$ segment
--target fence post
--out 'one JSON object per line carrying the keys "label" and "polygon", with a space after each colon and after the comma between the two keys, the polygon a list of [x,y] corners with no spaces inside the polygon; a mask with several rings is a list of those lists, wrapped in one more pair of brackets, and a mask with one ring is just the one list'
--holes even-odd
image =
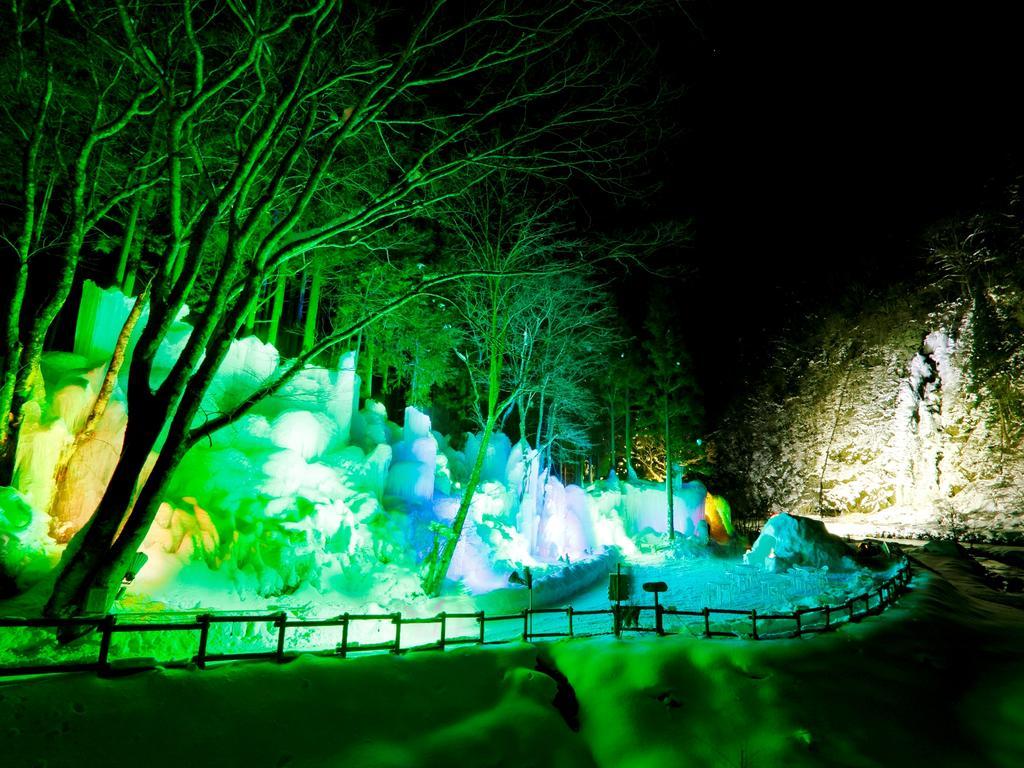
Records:
{"label": "fence post", "polygon": [[711,638],[710,619],[710,610],[708,607],[704,607],[702,612],[703,614],[705,626],[705,638]]}
{"label": "fence post", "polygon": [[399,654],[401,649],[401,627],[402,617],[401,613],[394,613],[392,616],[392,620],[395,626],[395,647],[393,651],[394,654]]}
{"label": "fence post", "polygon": [[569,636],[573,637],[574,635],[573,614],[574,610],[571,605],[567,608],[568,626]]}
{"label": "fence post", "polygon": [[825,627],[828,628],[831,626],[831,606],[826,603],[824,612],[825,614]]}
{"label": "fence post", "polygon": [[479,623],[480,628],[479,637],[479,644],[485,644],[485,615],[484,611],[480,611],[477,615],[477,620]]}
{"label": "fence post", "polygon": [[758,630],[757,625],[757,612],[756,608],[751,610],[752,632],[752,638],[755,640],[759,640]]}
{"label": "fence post", "polygon": [[196,621],[200,624],[200,633],[198,651],[196,659],[196,663],[200,669],[205,669],[206,657],[210,624],[210,617],[206,614],[197,617]]}
{"label": "fence post", "polygon": [[847,606],[849,614],[849,621],[854,621],[854,616],[855,612],[854,605],[854,598],[850,598],[847,603]]}
{"label": "fence post", "polygon": [[656,623],[656,631],[659,636],[663,636],[665,634],[663,626],[663,607],[657,601],[657,593],[655,593],[655,598],[656,602],[654,607]]}
{"label": "fence post", "polygon": [[796,634],[795,636],[799,638],[801,636],[802,628],[802,614],[800,610],[796,610],[794,614],[796,625]]}
{"label": "fence post", "polygon": [[279,663],[283,661],[285,648],[285,640],[287,621],[287,614],[282,611],[279,616],[276,623],[278,628],[277,647],[277,660]]}
{"label": "fence post", "polygon": [[342,640],[340,654],[342,658],[347,658],[347,652],[349,629],[349,615],[347,612],[342,615]]}
{"label": "fence post", "polygon": [[529,616],[530,614],[529,609],[524,609],[522,613],[523,619],[523,627],[522,638],[524,642],[529,642]]}
{"label": "fence post", "polygon": [[116,616],[109,614],[104,617],[101,627],[102,631],[99,653],[98,665],[101,671],[106,671],[109,667],[109,662],[108,660],[112,637],[112,628],[116,621]]}
{"label": "fence post", "polygon": [[441,652],[445,650],[446,636],[446,612],[442,612],[439,614],[440,618],[440,638],[439,643]]}

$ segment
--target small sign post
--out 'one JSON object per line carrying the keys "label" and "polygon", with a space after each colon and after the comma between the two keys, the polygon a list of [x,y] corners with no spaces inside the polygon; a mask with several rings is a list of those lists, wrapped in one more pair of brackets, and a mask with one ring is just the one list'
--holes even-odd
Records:
{"label": "small sign post", "polygon": [[616,603],[613,610],[614,624],[614,632],[616,637],[621,636],[622,620],[621,602],[625,600],[629,600],[632,592],[632,576],[628,574],[622,574],[621,565],[618,563],[616,573],[609,575],[609,599]]}
{"label": "small sign post", "polygon": [[664,635],[662,606],[660,605],[658,595],[662,592],[667,591],[667,584],[664,582],[647,582],[642,585],[643,591],[653,594],[654,601],[655,619],[656,630],[659,635]]}

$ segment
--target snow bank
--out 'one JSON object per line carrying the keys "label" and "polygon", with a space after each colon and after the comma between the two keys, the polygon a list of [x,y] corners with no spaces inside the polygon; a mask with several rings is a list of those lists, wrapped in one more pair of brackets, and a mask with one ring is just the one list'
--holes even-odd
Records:
{"label": "snow bank", "polygon": [[[186,765],[267,766],[306,768],[340,765],[380,768],[502,765],[565,766],[591,763],[586,746],[571,730],[552,703],[557,693],[557,681],[537,669],[537,653],[532,647],[515,645],[480,653],[463,649],[445,653],[346,660],[303,657],[281,667],[267,664],[235,665],[203,672],[160,670],[109,681],[88,675],[19,684],[18,694],[0,699],[0,718],[12,727],[5,730],[4,754],[16,765],[44,764],[52,768],[126,763],[130,758],[156,768]],[[51,731],[60,737],[40,738]]]}
{"label": "snow bank", "polygon": [[33,509],[26,499],[12,487],[0,487],[0,597],[5,597],[31,584],[43,576],[54,564],[58,551],[55,544],[48,534],[49,517]]}
{"label": "snow bank", "polygon": [[[142,547],[150,557],[129,593],[182,608],[203,604],[210,609],[236,607],[245,600],[349,598],[382,605],[412,600],[421,561],[459,506],[467,476],[482,447],[482,435],[469,435],[461,452],[432,430],[429,414],[407,407],[402,426],[391,422],[383,405],[371,401],[356,411],[358,387],[354,354],[348,353],[334,369],[307,366],[272,395],[259,401],[243,416],[192,447],[170,479],[154,523]],[[482,477],[451,567],[449,591],[477,594],[505,587],[510,570],[548,565],[554,578],[573,579],[580,575],[573,566],[615,548],[627,556],[637,553],[636,536],[666,531],[665,496],[661,486],[651,483],[602,483],[586,489],[563,483],[541,468],[539,454],[524,442],[512,447],[506,435],[495,433],[486,448]],[[51,353],[43,358],[43,381],[30,405],[18,458],[17,489],[38,519],[49,525],[50,542],[35,540],[34,547],[46,552],[69,539],[93,515],[118,459],[128,417],[123,387],[127,366],[93,438],[80,445],[64,471],[60,466],[94,406],[116,338],[132,304],[131,298],[87,283],[79,314],[75,354]],[[232,410],[285,369],[276,348],[250,336],[233,342],[204,398],[196,423]],[[717,502],[699,482],[676,487],[676,529],[701,541],[729,536],[728,504]],[[154,383],[173,365],[191,331],[184,310],[158,353]],[[38,573],[12,554],[8,567],[14,572]],[[385,593],[400,583],[402,594]]]}
{"label": "snow bank", "polygon": [[74,766],[120,764],[132,758],[154,768],[187,764],[311,767],[345,765],[385,768],[439,766],[615,766],[619,768],[744,765],[828,768],[863,766],[983,766],[1014,768],[1024,763],[1024,663],[1019,652],[1024,635],[1020,611],[966,597],[939,576],[923,570],[915,575],[915,588],[882,616],[846,626],[837,632],[794,640],[764,641],[635,636],[580,639],[534,647],[519,644],[345,660],[308,656],[286,663],[237,663],[206,670],[158,670],[108,679],[89,674],[11,680],[0,697],[0,721],[5,724],[4,755],[12,765]]}
{"label": "snow bank", "polygon": [[947,583],[920,571],[915,577],[915,590],[880,617],[827,634],[800,640],[723,642],[681,638],[601,638],[546,646],[554,665],[569,679],[579,705],[581,734],[599,765],[627,768],[658,768],[671,765],[701,766],[744,765],[785,766],[1017,766],[1024,760],[1023,662],[1017,649],[1024,636],[1020,613],[966,600]]}

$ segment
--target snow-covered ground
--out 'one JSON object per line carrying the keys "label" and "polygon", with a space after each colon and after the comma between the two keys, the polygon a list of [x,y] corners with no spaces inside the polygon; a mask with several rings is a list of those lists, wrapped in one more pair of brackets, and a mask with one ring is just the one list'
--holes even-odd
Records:
{"label": "snow-covered ground", "polygon": [[157,670],[106,679],[87,674],[9,681],[0,686],[0,705],[5,765],[62,767],[141,764],[153,767],[191,765],[315,767],[345,765],[378,768],[430,766],[597,766],[604,768],[662,768],[666,766],[989,766],[1011,768],[1024,764],[1024,614],[989,599],[968,564],[954,554],[920,554],[933,572],[919,567],[910,592],[884,614],[827,634],[792,640],[765,641],[639,636],[580,639],[533,646],[524,644],[344,660],[305,656],[282,665],[264,662],[230,664],[207,671]]}
{"label": "snow-covered ground", "polygon": [[[608,574],[620,568],[633,579],[633,594],[626,604],[651,605],[652,596],[641,588],[645,582],[664,582],[668,589],[659,597],[663,606],[684,611],[699,611],[705,607],[775,614],[825,605],[840,606],[852,597],[875,590],[903,564],[901,558],[884,562],[871,569],[848,562],[843,543],[831,540],[817,527],[818,542],[799,545],[807,554],[832,545],[832,559],[818,567],[785,563],[767,571],[762,564],[711,551],[684,539],[678,546],[635,555],[624,562],[607,556],[563,567],[565,573],[536,579],[532,606],[539,608],[572,606],[575,611],[609,610]],[[456,594],[429,599],[423,597],[403,603],[395,598],[368,611],[355,609],[340,596],[337,602],[297,603],[268,603],[240,613],[254,616],[254,621],[216,624],[210,629],[209,653],[271,652],[277,647],[277,630],[272,623],[258,617],[281,611],[302,619],[333,618],[346,612],[384,615],[399,610],[405,618],[430,617],[441,613],[472,613],[482,609],[489,615],[517,613],[531,604],[527,588],[512,586],[481,595]],[[68,647],[58,646],[51,630],[0,630],[0,664],[50,663],[59,660],[95,660],[100,640],[94,633]],[[191,659],[197,652],[198,630],[115,634],[111,650],[112,661],[152,657],[162,662]],[[289,651],[332,651],[341,641],[340,626],[288,629],[286,646]],[[147,601],[144,611],[121,611],[120,623],[175,622],[190,624],[209,608],[188,611],[157,610]],[[393,643],[396,630],[391,620],[353,622],[348,633],[349,642],[363,644]],[[403,648],[439,642],[439,624],[427,623],[402,627]],[[603,634],[612,631],[612,618],[607,614],[573,616],[573,632],[577,635]],[[569,627],[566,612],[533,615],[530,621],[532,633],[568,633]],[[521,620],[487,622],[486,641],[514,640],[522,635]],[[665,616],[667,631],[702,634],[705,626],[701,617]],[[447,638],[476,637],[480,628],[474,618],[458,618],[447,622]],[[781,553],[793,551],[782,535],[783,526],[775,525],[777,536],[765,535],[753,548],[751,555],[765,549],[767,540]],[[714,618],[715,629],[729,630],[736,617],[719,615]],[[643,612],[640,626],[653,629],[653,612]],[[791,622],[783,622],[782,633],[792,631]],[[772,626],[762,623],[761,633],[772,633]],[[741,632],[749,632],[749,620],[743,619]]]}
{"label": "snow-covered ground", "polygon": [[933,510],[931,514],[912,511],[901,507],[893,507],[870,513],[857,513],[845,514],[839,517],[821,517],[828,530],[838,535],[857,539],[876,537],[919,541],[934,538],[949,538],[955,535],[956,539],[980,542],[1024,542],[1024,534],[1021,530],[1020,515],[1012,510],[973,515],[961,515],[951,518],[952,513],[947,510],[945,514]]}

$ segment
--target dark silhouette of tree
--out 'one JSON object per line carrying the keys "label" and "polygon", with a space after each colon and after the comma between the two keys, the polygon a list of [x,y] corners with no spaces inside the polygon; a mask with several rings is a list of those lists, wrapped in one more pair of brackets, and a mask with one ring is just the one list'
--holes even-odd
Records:
{"label": "dark silhouette of tree", "polygon": [[699,385],[695,377],[692,362],[682,338],[683,319],[678,299],[660,287],[652,296],[645,325],[648,336],[644,343],[650,367],[650,380],[656,397],[649,402],[646,415],[648,429],[655,433],[659,432],[663,443],[665,481],[667,510],[667,530],[669,539],[675,539],[674,516],[673,465],[693,460],[701,454],[698,442],[702,435],[703,408]]}

